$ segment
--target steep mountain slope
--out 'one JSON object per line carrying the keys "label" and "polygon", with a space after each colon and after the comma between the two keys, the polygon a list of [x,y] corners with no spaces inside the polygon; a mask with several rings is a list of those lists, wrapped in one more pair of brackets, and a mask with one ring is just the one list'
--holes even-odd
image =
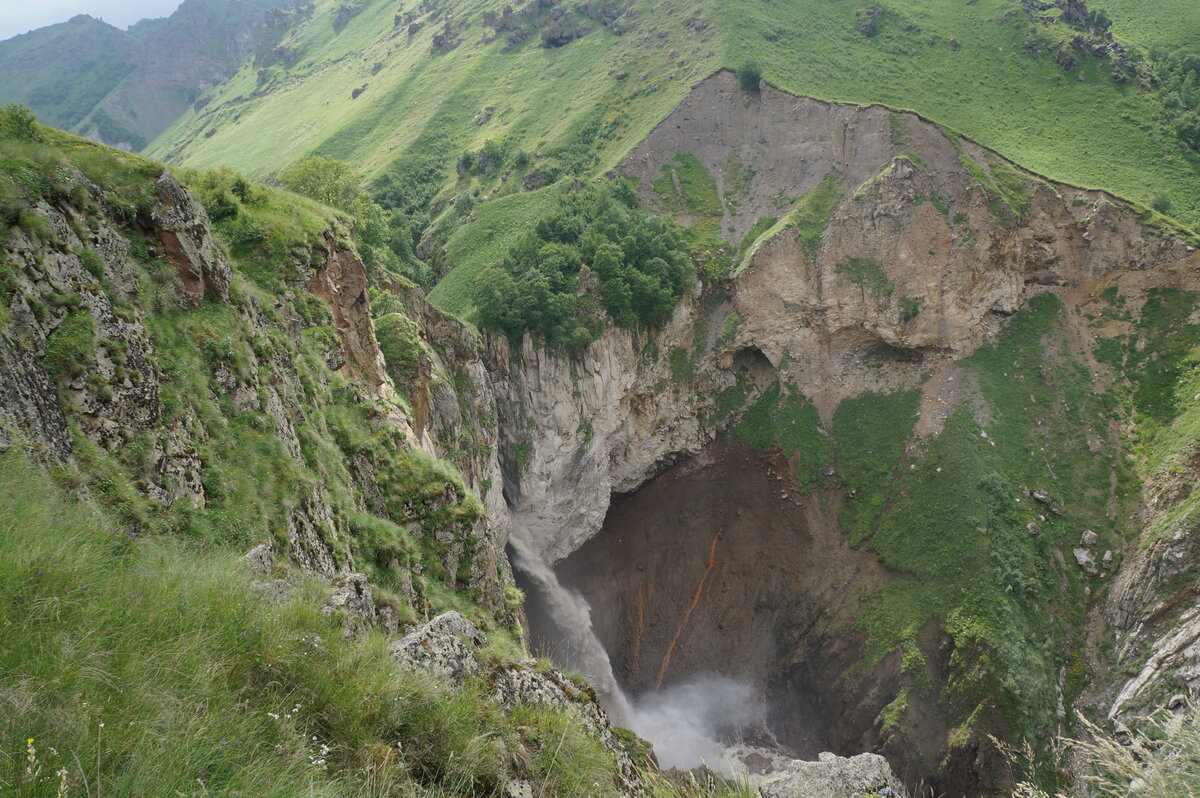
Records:
{"label": "steep mountain slope", "polygon": [[33,108],[44,122],[128,149],[140,150],[183,114],[200,95],[227,78],[246,57],[265,44],[267,51],[273,36],[294,21],[291,12],[268,17],[266,11],[284,6],[289,0],[187,0],[168,18],[141,21],[125,32],[85,15],[0,42],[0,103],[21,102]]}
{"label": "steep mountain slope", "polygon": [[[198,165],[227,163],[258,177],[268,174],[306,153],[319,152],[349,160],[370,176],[379,176],[402,155],[432,158],[449,186],[455,156],[493,140],[544,158],[557,148],[593,149],[596,170],[613,165],[704,76],[719,66],[737,67],[750,57],[759,61],[769,82],[798,94],[913,110],[956,129],[1038,173],[1150,203],[1159,194],[1170,197],[1179,216],[1191,224],[1200,212],[1196,181],[1197,157],[1168,131],[1153,92],[1113,79],[1108,58],[1077,55],[1068,71],[1046,51],[1030,50],[1030,35],[1069,39],[1078,32],[1065,23],[1034,22],[1035,12],[1011,0],[895,2],[860,8],[852,4],[790,0],[782,3],[736,2],[584,4],[582,13],[544,1],[519,7],[507,18],[500,2],[393,4],[365,1],[352,4],[324,2],[290,41],[302,55],[298,66],[261,75],[249,67],[214,93],[207,107],[187,116],[149,149],[156,156]],[[1200,30],[1188,12],[1159,11],[1173,23],[1160,30],[1140,22],[1141,6],[1108,9],[1137,48],[1197,42]],[[592,31],[572,42],[552,38],[555,24]],[[542,32],[560,47],[543,48]],[[354,13],[338,27],[343,6]],[[858,20],[870,15],[869,36]]]}
{"label": "steep mountain slope", "polygon": [[[210,177],[198,186],[202,197],[236,187],[240,203],[214,223],[192,193],[161,166],[54,131],[29,127],[17,139],[0,123],[0,465],[2,649],[0,656],[0,787],[26,795],[186,793],[329,796],[530,794],[644,796],[647,783],[584,681],[523,658],[520,603],[500,542],[482,510],[486,488],[436,457],[428,438],[449,423],[438,409],[417,415],[387,372],[410,376],[405,395],[428,410],[447,376],[439,350],[468,370],[480,353],[467,332],[396,285],[408,309],[384,317],[440,341],[428,350],[415,333],[405,360],[392,339],[376,340],[363,267],[339,215],[296,196]],[[248,224],[259,233],[249,248],[236,234]],[[683,796],[664,784],[659,794]]]}
{"label": "steep mountain slope", "polygon": [[[173,214],[183,190],[142,161],[121,162],[143,180],[112,218],[160,255],[104,281],[113,235],[82,229],[96,214],[74,174],[8,159],[6,333],[0,392],[6,430],[29,429],[58,458],[73,451],[99,499],[128,522],[248,546],[264,528],[297,565],[341,582],[395,593],[404,618],[456,605],[502,642],[520,619],[507,562],[518,564],[535,640],[568,662],[584,641],[606,651],[614,679],[585,662],[609,707],[643,729],[642,709],[673,693],[715,713],[709,676],[734,677],[770,711],[715,729],[766,747],[757,757],[881,751],[907,783],[952,797],[1006,794],[1015,776],[991,738],[1032,745],[1031,773],[1043,786],[1072,786],[1054,759],[1056,736],[1071,732],[1076,707],[1107,723],[1181,707],[1196,686],[1196,348],[1200,343],[1200,262],[1194,234],[1161,212],[1103,190],[1051,180],[1063,174],[1194,219],[1194,155],[1172,130],[1145,61],[1109,35],[1108,19],[1076,2],[719,3],[532,3],[511,11],[490,3],[321,3],[258,65],[245,67],[153,147],[192,164],[235,163],[261,177],[314,150],[351,161],[381,201],[421,220],[415,248],[437,280],[427,304],[415,285],[358,263],[340,218],[222,170],[193,176],[242,277],[227,276],[212,241],[187,241],[198,213]],[[1112,27],[1139,47],[1187,42],[1189,33],[1158,36],[1120,3]],[[799,96],[725,69],[754,56],[768,79],[854,104]],[[571,588],[594,610],[556,611]],[[372,598],[376,625],[393,615]],[[503,788],[494,772],[478,792]]]}

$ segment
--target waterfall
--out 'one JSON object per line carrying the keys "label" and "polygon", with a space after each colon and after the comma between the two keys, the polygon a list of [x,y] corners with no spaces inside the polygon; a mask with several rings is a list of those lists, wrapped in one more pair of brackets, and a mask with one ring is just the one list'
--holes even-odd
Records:
{"label": "waterfall", "polygon": [[750,687],[715,674],[698,674],[687,682],[631,701],[616,679],[609,656],[593,628],[590,607],[582,596],[564,587],[551,567],[538,553],[524,529],[514,528],[509,541],[514,553],[513,562],[536,591],[549,616],[564,638],[567,665],[581,672],[593,686],[601,703],[615,724],[628,727],[653,744],[661,766],[687,770],[704,764],[727,776],[734,776],[740,769],[721,740],[720,728],[759,725],[765,717],[765,708]]}
{"label": "waterfall", "polygon": [[587,677],[613,721],[619,725],[630,725],[634,716],[633,709],[627,697],[616,680],[608,654],[593,629],[590,607],[582,597],[564,587],[553,570],[535,550],[524,529],[518,527],[513,529],[509,542],[515,553],[515,564],[535,586],[550,616],[570,647],[571,665]]}

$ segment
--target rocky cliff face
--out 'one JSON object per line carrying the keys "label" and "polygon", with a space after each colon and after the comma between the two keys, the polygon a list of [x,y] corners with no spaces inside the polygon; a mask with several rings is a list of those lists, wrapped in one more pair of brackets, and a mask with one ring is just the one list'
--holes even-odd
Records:
{"label": "rocky cliff face", "polygon": [[[411,285],[385,285],[405,311],[372,321],[365,272],[336,217],[247,277],[232,271],[199,204],[168,173],[149,177],[144,195],[119,200],[76,171],[21,214],[6,243],[0,342],[0,446],[24,439],[76,470],[135,524],[170,523],[259,545],[331,580],[334,611],[393,630],[430,616],[436,591],[456,589],[482,606],[484,626],[515,628],[522,618],[503,545],[515,536],[591,601],[594,625],[627,690],[655,691],[716,669],[748,681],[776,707],[762,732],[795,753],[881,751],[905,780],[957,796],[1002,791],[1006,766],[985,735],[1049,737],[1060,730],[1087,666],[1115,711],[1143,712],[1192,684],[1193,617],[1186,477],[1195,452],[1173,448],[1144,488],[1145,515],[1130,522],[1121,392],[1162,391],[1155,349],[1194,324],[1200,255],[1153,218],[1106,195],[1048,183],[912,115],[808,101],[769,89],[748,96],[728,73],[716,73],[632,154],[618,171],[641,179],[645,199],[726,240],[735,268],[699,284],[660,331],[611,330],[577,354],[483,337],[429,306]],[[551,703],[577,699],[557,676],[533,687]],[[1115,632],[1127,682],[1104,656],[1102,636]],[[1079,630],[1089,605],[1099,627],[1089,641]],[[516,695],[532,675],[513,676]]]}
{"label": "rocky cliff face", "polygon": [[[708,78],[616,171],[641,178],[643,200],[675,211],[682,222],[709,224],[739,248],[734,276],[685,298],[669,325],[649,336],[612,329],[578,356],[493,341],[489,350],[509,529],[521,531],[597,609],[597,625],[628,687],[651,690],[722,662],[722,669],[750,678],[790,708],[820,718],[808,728],[776,729],[796,750],[884,751],[911,784],[923,779],[954,796],[1004,788],[1004,764],[981,735],[1011,729],[1013,694],[977,707],[954,686],[966,674],[990,670],[936,617],[910,639],[924,665],[923,688],[897,694],[911,665],[902,651],[868,654],[862,605],[844,598],[878,595],[900,575],[866,551],[846,548],[839,504],[856,495],[831,462],[819,484],[797,484],[786,460],[759,460],[715,444],[771,386],[789,386],[817,410],[817,433],[831,440],[834,415],[847,399],[917,390],[917,418],[897,469],[917,468],[956,412],[964,411],[984,428],[1009,411],[981,395],[973,368],[958,365],[998,336],[1033,297],[1050,293],[1067,308],[1063,324],[1042,338],[1042,353],[1065,369],[1087,368],[1086,392],[1104,395],[1113,375],[1090,354],[1106,333],[1080,317],[1101,310],[1100,293],[1115,283],[1135,307],[1156,289],[1195,290],[1198,259],[1185,241],[1109,195],[1049,183],[914,115],[813,101],[764,88],[759,96],[742,92],[731,73]],[[1067,602],[1082,578],[1110,576],[1114,553],[1080,549],[1097,568],[1079,571],[1071,558],[1086,519],[1078,518],[1058,551],[1042,548]],[[612,500],[667,479],[686,488],[660,489],[632,515]],[[1119,424],[1088,432],[1089,451],[1121,446]],[[1055,517],[1046,509],[1019,522],[1027,541]],[[741,522],[705,499],[732,496],[751,516]],[[697,196],[696,167],[678,156],[691,155],[711,180],[712,196]],[[1037,501],[1034,488],[1012,485],[1011,506]],[[1072,698],[1064,669],[1051,689],[1059,703]],[[763,487],[733,487],[751,470],[765,474]],[[1173,652],[1190,642],[1163,638],[1160,649]],[[1051,716],[1037,734],[1053,733],[1059,722]],[[1131,614],[1143,620],[1151,610],[1139,604]]]}
{"label": "rocky cliff face", "polygon": [[[289,207],[307,233],[290,230],[282,249],[263,239],[231,260],[201,202],[169,172],[131,158],[120,163],[128,186],[103,188],[75,168],[62,165],[55,182],[15,213],[18,223],[4,234],[0,276],[0,451],[19,445],[43,454],[69,490],[83,488],[134,536],[160,531],[193,536],[205,545],[249,547],[245,562],[261,579],[253,585],[265,604],[280,602],[313,574],[328,586],[321,612],[339,618],[348,638],[375,628],[393,636],[388,650],[401,666],[431,669],[453,694],[468,676],[491,712],[541,711],[572,717],[607,750],[613,770],[604,794],[644,795],[643,779],[590,688],[547,666],[496,653],[520,634],[521,609],[502,541],[476,496],[489,496],[488,481],[499,478],[491,388],[478,338],[397,285],[412,314],[403,320],[436,344],[421,349],[414,368],[393,382],[371,318],[366,271],[339,216]],[[239,211],[249,216],[280,200],[264,193]],[[270,292],[246,276],[254,270],[236,258],[254,259]],[[467,607],[473,622],[453,612],[436,615],[450,600]],[[488,506],[502,520],[502,490],[495,489]],[[530,784],[516,779],[509,794],[529,794]],[[485,437],[465,447],[464,430]],[[465,477],[440,460],[456,457]]]}
{"label": "rocky cliff face", "polygon": [[[70,465],[83,445],[87,458],[120,458],[132,447],[139,448],[135,486],[146,498],[163,506],[199,509],[231,501],[212,474],[223,458],[215,440],[229,435],[230,419],[256,418],[278,444],[277,457],[290,468],[329,467],[314,458],[312,428],[337,402],[331,391],[344,390],[369,406],[386,438],[405,448],[421,446],[388,380],[369,312],[365,270],[342,231],[332,225],[317,242],[314,261],[294,264],[293,287],[273,300],[243,284],[238,287],[201,204],[169,173],[161,174],[141,211],[121,208],[99,187],[76,170],[70,197],[40,199],[24,227],[14,227],[7,242],[0,417],[5,442],[22,438]],[[274,544],[297,566],[329,576],[356,570],[351,514],[370,511],[411,525],[416,537],[432,537],[448,584],[474,591],[484,606],[503,607],[503,552],[483,514],[463,509],[436,523],[431,518],[468,500],[465,487],[449,483],[412,503],[382,501],[388,463],[368,448],[338,452],[344,487],[327,480],[300,481],[284,507]],[[197,351],[211,376],[197,381],[181,374],[179,358]],[[423,600],[409,579],[404,601],[419,613]],[[163,325],[190,331],[179,352]],[[180,394],[194,387],[204,391],[199,398]],[[349,505],[337,492],[352,489]]]}

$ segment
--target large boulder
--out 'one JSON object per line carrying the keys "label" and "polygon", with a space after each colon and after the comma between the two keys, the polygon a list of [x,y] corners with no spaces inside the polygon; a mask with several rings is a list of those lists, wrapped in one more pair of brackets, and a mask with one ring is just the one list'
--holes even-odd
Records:
{"label": "large boulder", "polygon": [[761,798],[862,798],[866,796],[892,796],[907,798],[907,792],[884,758],[876,754],[866,753],[848,758],[838,757],[831,753],[821,753],[817,762],[794,760],[786,770],[763,781],[760,787]]}
{"label": "large boulder", "polygon": [[484,639],[477,627],[458,613],[451,611],[438,616],[414,631],[389,645],[389,652],[399,661],[440,674],[456,685],[481,672],[481,665],[473,648],[483,644]]}

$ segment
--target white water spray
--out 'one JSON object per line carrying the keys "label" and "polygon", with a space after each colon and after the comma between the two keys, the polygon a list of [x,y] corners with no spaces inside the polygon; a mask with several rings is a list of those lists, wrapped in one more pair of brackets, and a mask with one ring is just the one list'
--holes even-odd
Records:
{"label": "white water spray", "polygon": [[561,633],[569,638],[571,649],[577,661],[571,664],[583,673],[595,689],[603,705],[618,725],[628,725],[632,716],[632,707],[616,679],[607,653],[593,629],[590,608],[582,597],[566,589],[552,569],[536,552],[524,529],[514,529],[509,541],[515,552],[515,564],[532,582],[546,606],[548,613]]}
{"label": "white water spray", "polygon": [[719,731],[760,723],[766,711],[750,687],[720,676],[702,675],[662,691],[648,694],[632,702],[624,692],[614,674],[609,656],[593,629],[590,607],[582,597],[563,586],[549,564],[540,557],[524,529],[514,529],[509,541],[515,553],[514,564],[531,582],[555,626],[563,636],[574,667],[587,677],[614,723],[628,727],[653,745],[661,767],[686,770],[705,765],[728,776],[735,775],[736,765],[732,762],[725,745],[718,741]]}

